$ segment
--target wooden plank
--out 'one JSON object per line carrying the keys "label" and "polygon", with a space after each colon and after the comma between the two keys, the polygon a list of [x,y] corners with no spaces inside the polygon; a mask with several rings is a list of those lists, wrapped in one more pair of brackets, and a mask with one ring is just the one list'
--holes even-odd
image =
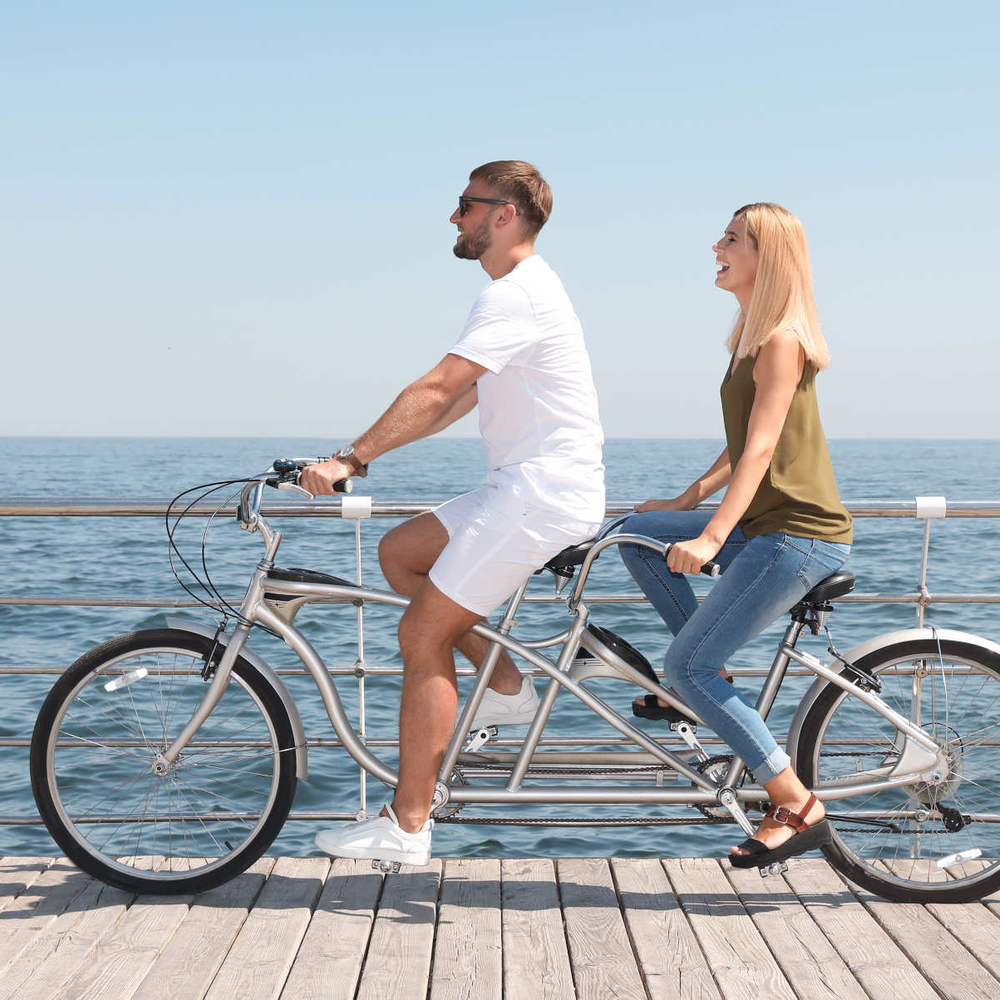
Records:
{"label": "wooden plank", "polygon": [[34,937],[41,933],[91,882],[90,878],[65,859],[60,859],[44,871],[4,909],[0,923],[0,974],[13,963]]}
{"label": "wooden plank", "polygon": [[246,919],[206,996],[210,1000],[270,1000],[279,996],[309,922],[312,910],[321,892],[330,864],[328,858],[281,858],[275,864],[253,908]]}
{"label": "wooden plank", "polygon": [[134,994],[133,1000],[199,1000],[204,996],[221,966],[274,864],[274,858],[260,859],[244,873],[227,883],[196,896],[187,914],[176,931],[164,945]]}
{"label": "wooden plank", "polygon": [[4,919],[2,911],[7,906],[36,880],[53,862],[53,858],[35,857],[11,857],[0,860],[0,920]]}
{"label": "wooden plank", "polygon": [[471,996],[481,1000],[502,1000],[502,966],[500,906],[501,898],[499,859],[450,859],[445,862],[431,977],[430,1000],[467,1000]]}
{"label": "wooden plank", "polygon": [[62,987],[92,955],[98,943],[121,919],[134,895],[92,880],[48,926],[37,935],[0,977],[0,1000],[37,1000],[66,994]]}
{"label": "wooden plank", "polygon": [[908,1000],[936,1000],[938,995],[889,936],[879,926],[826,861],[818,859],[791,859],[785,879],[857,979],[873,998],[904,997]]}
{"label": "wooden plank", "polygon": [[867,995],[836,950],[783,879],[773,876],[762,879],[756,869],[736,869],[724,864],[726,875],[797,995],[812,1000],[865,1000]]}
{"label": "wooden plank", "polygon": [[361,976],[357,1000],[426,1000],[442,862],[434,858],[428,866],[404,866],[399,873],[386,876],[381,898]]}
{"label": "wooden plank", "polygon": [[161,947],[168,941],[188,912],[193,895],[175,896],[143,895],[137,898],[124,915],[97,943],[85,965],[63,985],[59,995],[77,1000],[125,1000],[131,996],[155,961]]}
{"label": "wooden plank", "polygon": [[[1000,994],[1000,982],[975,959],[971,960],[969,951],[924,905],[886,900],[865,890],[855,889],[856,894],[866,908],[926,978],[942,995],[967,1000],[995,1000]],[[929,860],[906,860],[889,863],[886,867],[899,873],[944,882],[948,876]],[[958,909],[964,904],[950,904],[946,909]],[[994,933],[999,929],[991,915]],[[981,904],[973,904],[983,916]]]}
{"label": "wooden plank", "polygon": [[501,863],[503,978],[506,996],[511,998],[528,997],[538,1000],[575,1000],[576,992],[574,988],[553,861],[537,859],[503,859]]}
{"label": "wooden plank", "polygon": [[[976,902],[957,904],[928,904],[927,909],[959,939],[994,976],[1000,978],[1000,923],[996,922],[1000,914],[1000,893],[993,893]],[[948,868],[948,878],[955,879],[981,871],[988,863],[980,861],[972,861]]]}
{"label": "wooden plank", "polygon": [[561,859],[556,863],[571,964],[578,996],[583,1000],[646,1000],[646,994],[626,930],[606,859]]}
{"label": "wooden plank", "polygon": [[654,1000],[668,1000],[688,998],[700,1000],[718,1000],[720,995],[703,953],[672,889],[660,861],[653,859],[613,859],[611,865],[626,923],[650,997]]}
{"label": "wooden plank", "polygon": [[751,1000],[766,997],[776,1000],[795,1000],[795,992],[723,873],[720,862],[713,859],[696,859],[666,859],[665,868],[682,908],[690,921],[724,997]]}
{"label": "wooden plank", "polygon": [[281,994],[282,1000],[330,1000],[354,997],[378,902],[383,886],[383,875],[372,870],[370,861],[335,859],[289,976]]}

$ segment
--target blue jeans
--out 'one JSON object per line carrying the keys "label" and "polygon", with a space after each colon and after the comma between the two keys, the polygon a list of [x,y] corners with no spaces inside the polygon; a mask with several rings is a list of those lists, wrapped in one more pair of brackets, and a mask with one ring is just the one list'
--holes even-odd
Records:
{"label": "blue jeans", "polygon": [[[778,533],[748,539],[739,527],[733,530],[715,559],[724,571],[700,606],[685,575],[672,573],[654,550],[622,545],[619,550],[627,568],[675,636],[663,662],[667,683],[678,692],[749,767],[759,782],[769,781],[790,765],[790,758],[776,743],[757,710],[718,673],[731,655],[795,604],[811,589],[846,564],[851,549],[848,545]],[[644,535],[662,542],[688,540],[700,536],[712,513],[705,511],[651,511],[631,516],[619,530]]]}

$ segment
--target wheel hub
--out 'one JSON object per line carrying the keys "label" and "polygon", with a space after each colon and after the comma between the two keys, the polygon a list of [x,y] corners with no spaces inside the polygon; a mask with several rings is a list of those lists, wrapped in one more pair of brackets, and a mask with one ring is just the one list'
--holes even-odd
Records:
{"label": "wheel hub", "polygon": [[928,733],[937,743],[944,759],[943,766],[937,768],[929,781],[918,782],[905,787],[920,802],[926,806],[935,807],[941,802],[953,797],[963,780],[963,767],[964,743],[957,731],[950,727],[939,724],[928,728]]}

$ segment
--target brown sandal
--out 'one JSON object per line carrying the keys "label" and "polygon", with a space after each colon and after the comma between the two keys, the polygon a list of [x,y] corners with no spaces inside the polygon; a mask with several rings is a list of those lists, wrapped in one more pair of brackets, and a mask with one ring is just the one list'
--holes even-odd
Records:
{"label": "brown sandal", "polygon": [[[795,831],[794,835],[783,843],[772,849],[754,838],[745,839],[738,847],[749,852],[745,854],[731,854],[728,859],[733,866],[740,869],[754,867],[763,868],[769,865],[823,846],[832,839],[832,831],[826,818],[812,825],[806,823],[802,816],[783,806],[773,806],[764,817],[789,826]],[[806,815],[817,801],[816,796],[811,792],[802,812]]]}

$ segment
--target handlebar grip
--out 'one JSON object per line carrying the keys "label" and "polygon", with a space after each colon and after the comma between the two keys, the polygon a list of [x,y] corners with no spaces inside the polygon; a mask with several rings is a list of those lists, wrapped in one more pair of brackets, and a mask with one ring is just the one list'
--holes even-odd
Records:
{"label": "handlebar grip", "polygon": [[[701,566],[699,573],[708,577],[715,578],[719,576],[721,572],[721,566],[713,561],[710,560]],[[674,543],[665,543],[662,554],[662,558],[666,561],[668,554]]]}
{"label": "handlebar grip", "polygon": [[345,479],[334,483],[333,488],[334,492],[348,494],[352,492],[353,488],[353,482],[349,479]]}

